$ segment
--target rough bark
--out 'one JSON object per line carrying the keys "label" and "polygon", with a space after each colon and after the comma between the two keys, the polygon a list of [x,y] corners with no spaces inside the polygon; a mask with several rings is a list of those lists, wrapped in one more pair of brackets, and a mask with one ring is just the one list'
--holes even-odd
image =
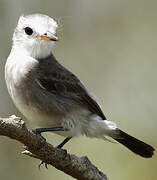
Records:
{"label": "rough bark", "polygon": [[84,157],[78,157],[72,154],[67,154],[66,150],[60,149],[58,149],[54,147],[50,144],[46,142],[44,142],[40,135],[37,135],[32,131],[28,129],[27,128],[24,121],[20,118],[13,115],[8,118],[0,118],[0,135],[9,137],[18,141],[25,145],[25,151],[22,153],[38,159],[39,159],[43,161],[47,164],[49,164],[69,175],[79,180],[107,180],[107,176],[100,171],[99,171],[97,167],[92,164],[86,156]]}

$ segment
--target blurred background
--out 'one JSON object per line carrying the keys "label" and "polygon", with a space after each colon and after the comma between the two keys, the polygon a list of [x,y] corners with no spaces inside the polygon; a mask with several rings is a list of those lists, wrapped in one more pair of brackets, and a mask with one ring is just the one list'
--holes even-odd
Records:
{"label": "blurred background", "polygon": [[[33,0],[0,0],[0,75],[0,117],[7,117],[12,114],[21,115],[12,103],[7,91],[4,78],[4,68],[6,60],[11,48],[11,40],[13,31],[21,14],[40,13],[46,14],[58,20],[60,27],[58,31],[58,35],[60,40],[56,45],[53,51],[58,60],[78,76],[84,83],[97,97],[105,114],[110,120],[114,120],[118,125],[122,129],[140,139],[152,145],[157,149],[157,56],[157,1],[151,0],[147,1],[143,0],[96,0],[98,1],[90,0]],[[92,162],[101,170],[106,173],[109,179],[116,180],[153,180],[157,179],[157,157],[155,156],[151,159],[144,159],[132,153],[119,144],[104,142],[103,140],[91,139],[84,137],[76,138],[72,139],[65,147],[69,152],[81,156],[87,155]],[[9,180],[26,180],[30,179],[37,180],[50,180],[54,179],[71,180],[74,179],[50,166],[48,170],[43,167],[40,172],[37,167],[40,161],[25,156],[21,154],[22,149],[22,144],[5,137],[0,137],[0,179]],[[44,136],[54,145],[59,144],[64,138],[48,133]]]}

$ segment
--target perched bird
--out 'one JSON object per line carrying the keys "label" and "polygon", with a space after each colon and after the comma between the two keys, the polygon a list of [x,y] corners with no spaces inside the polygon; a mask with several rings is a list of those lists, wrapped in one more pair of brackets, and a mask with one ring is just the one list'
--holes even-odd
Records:
{"label": "perched bird", "polygon": [[36,133],[40,134],[43,132],[52,131],[66,137],[62,143],[56,147],[60,148],[73,137],[81,135],[85,135],[92,138],[92,137],[99,138],[106,140],[112,138],[120,143],[135,153],[143,157],[149,158],[153,156],[154,149],[153,147],[129,135],[118,128],[114,122],[107,120],[104,114],[96,100],[93,96],[76,76],[60,64],[56,59],[52,53],[52,48],[58,39],[56,32],[58,25],[53,19],[46,15],[38,14],[33,14],[29,15],[24,15],[20,17],[16,28],[13,35],[13,42],[11,51],[5,66],[5,77],[8,90],[11,97],[17,107],[26,118],[36,124],[41,128],[36,129]]}

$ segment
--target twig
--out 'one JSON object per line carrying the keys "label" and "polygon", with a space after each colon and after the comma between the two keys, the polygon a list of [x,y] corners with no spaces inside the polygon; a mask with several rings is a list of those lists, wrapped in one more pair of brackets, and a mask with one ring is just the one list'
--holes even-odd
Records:
{"label": "twig", "polygon": [[24,121],[20,118],[14,115],[7,118],[0,118],[0,135],[9,137],[18,141],[25,145],[26,150],[22,152],[22,153],[41,160],[45,162],[47,164],[49,164],[69,175],[79,180],[107,180],[107,176],[100,171],[99,171],[97,167],[96,167],[89,161],[87,157],[80,157],[80,158],[72,154],[68,154],[65,150],[55,148],[50,144],[46,142],[43,145],[43,139],[38,135],[27,129],[27,128]]}

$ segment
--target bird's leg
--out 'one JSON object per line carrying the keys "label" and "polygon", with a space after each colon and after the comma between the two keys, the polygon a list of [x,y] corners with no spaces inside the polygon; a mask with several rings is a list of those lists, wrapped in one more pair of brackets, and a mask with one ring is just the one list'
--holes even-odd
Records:
{"label": "bird's leg", "polygon": [[[46,141],[46,140],[41,134],[41,133],[46,132],[61,131],[68,131],[68,129],[61,127],[56,127],[52,128],[38,128],[32,131],[36,134],[39,134],[42,138],[43,139],[43,143],[42,143],[43,145]],[[63,146],[65,144],[73,137],[66,137],[68,138],[64,139],[65,140],[56,147],[56,148],[60,148],[60,150]],[[40,161],[40,164],[38,165],[39,171],[42,164],[44,164],[47,170],[48,168],[48,164],[43,161]]]}
{"label": "bird's leg", "polygon": [[41,133],[46,132],[60,131],[65,131],[69,130],[62,127],[54,127],[52,128],[38,128],[33,130],[34,133],[40,135],[43,140],[42,144],[43,144],[47,141],[46,140],[41,134]]}
{"label": "bird's leg", "polygon": [[61,148],[73,137],[68,137],[64,139],[56,148],[62,149]]}
{"label": "bird's leg", "polygon": [[65,131],[69,130],[62,127],[54,127],[52,128],[38,128],[34,130],[33,130],[36,134],[40,134],[44,132],[48,132],[59,131]]}

